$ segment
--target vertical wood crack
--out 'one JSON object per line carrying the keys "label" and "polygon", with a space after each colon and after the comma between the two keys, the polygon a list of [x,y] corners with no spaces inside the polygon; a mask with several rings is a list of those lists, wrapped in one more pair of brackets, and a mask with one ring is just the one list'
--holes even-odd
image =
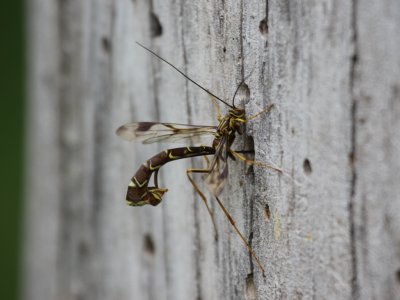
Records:
{"label": "vertical wood crack", "polygon": [[[194,205],[193,215],[195,235],[194,237],[194,241],[196,245],[195,250],[195,268],[196,292],[197,296],[193,299],[202,299],[203,295],[201,286],[202,278],[200,260],[202,250],[202,246],[200,240],[200,224],[199,217],[197,213],[198,201],[194,201],[193,205]],[[189,76],[187,67],[188,63],[187,52],[186,54],[185,45],[184,18],[184,13],[185,1],[181,1],[179,4],[179,16],[181,23],[180,25],[182,55],[183,61],[183,72]],[[189,84],[188,80],[184,80],[185,92],[185,98],[187,102],[186,108],[186,112],[188,117],[188,124],[192,124],[192,116],[190,107],[189,94]],[[193,193],[193,199],[197,200],[198,195],[193,188],[192,195]],[[190,162],[193,163],[193,159],[190,159]]]}
{"label": "vertical wood crack", "polygon": [[[163,244],[162,242],[163,248],[162,252],[163,254],[163,260],[165,271],[165,276],[166,290],[167,292],[170,285],[171,279],[169,275],[170,274],[169,270],[168,249],[166,241],[168,240],[169,235],[166,217],[166,211],[164,206],[161,211],[162,217],[162,228]],[[151,65],[152,75],[151,73],[153,83],[154,91],[154,102],[156,115],[156,119],[160,121],[160,114],[159,87],[157,78],[156,74],[157,74],[156,66],[157,62],[155,59]],[[152,15],[156,15],[154,11],[154,5],[153,0],[149,0],[149,19]],[[150,41],[150,48],[155,49],[154,45],[153,40],[159,36],[157,36],[152,34]],[[153,293],[149,290],[148,294],[150,295]],[[163,177],[162,172],[158,177]],[[150,33],[152,29],[150,21]],[[151,284],[148,288],[151,289]]]}
{"label": "vertical wood crack", "polygon": [[355,88],[356,70],[358,63],[358,55],[357,26],[356,21],[358,0],[353,0],[352,21],[351,25],[353,33],[352,42],[353,50],[353,54],[351,58],[350,81],[350,92],[352,101],[351,112],[351,142],[350,140],[351,148],[350,156],[351,178],[351,183],[349,207],[350,240],[351,246],[352,272],[352,278],[351,287],[352,299],[359,299],[359,292],[357,268],[357,250],[356,246],[357,239],[356,235],[355,214],[355,198],[357,178],[357,170],[355,164],[357,152],[356,145],[357,126],[356,122],[357,112],[357,101],[355,93]]}

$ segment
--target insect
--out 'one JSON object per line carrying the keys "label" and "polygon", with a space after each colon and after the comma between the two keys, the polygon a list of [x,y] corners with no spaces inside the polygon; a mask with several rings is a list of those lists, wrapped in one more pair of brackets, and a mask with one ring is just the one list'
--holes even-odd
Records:
{"label": "insect", "polygon": [[[148,160],[142,165],[131,179],[129,184],[126,199],[129,206],[142,206],[148,204],[155,206],[161,202],[163,195],[169,190],[158,187],[158,172],[163,165],[171,161],[199,156],[204,156],[208,164],[207,168],[191,168],[187,170],[187,177],[203,201],[211,218],[217,239],[217,229],[215,220],[207,199],[192,177],[192,173],[203,173],[208,186],[222,210],[256,262],[265,277],[265,271],[258,257],[236,225],[233,219],[219,198],[228,177],[228,157],[234,160],[239,159],[248,164],[256,165],[282,172],[278,167],[247,159],[243,154],[249,151],[236,151],[231,148],[237,134],[243,134],[243,124],[258,117],[260,114],[269,112],[272,108],[272,103],[260,112],[248,118],[245,117],[245,110],[235,106],[235,98],[244,80],[238,86],[232,99],[232,104],[228,103],[215,95],[194,81],[173,65],[148,48],[139,43],[137,44],[173,68],[190,81],[210,95],[217,109],[218,126],[202,126],[170,123],[150,122],[142,122],[130,123],[123,125],[117,129],[116,134],[123,139],[130,141],[140,141],[145,144],[157,142],[168,142],[199,137],[211,134],[214,138],[211,146],[187,147],[168,149],[157,154]],[[222,117],[217,101],[229,107],[228,113]],[[154,173],[154,186],[149,187],[150,178]],[[206,158],[209,154],[214,156],[211,161]]]}

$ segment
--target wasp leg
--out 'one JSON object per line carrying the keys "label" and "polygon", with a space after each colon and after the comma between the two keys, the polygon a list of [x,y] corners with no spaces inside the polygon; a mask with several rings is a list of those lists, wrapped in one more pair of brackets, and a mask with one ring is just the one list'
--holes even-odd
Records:
{"label": "wasp leg", "polygon": [[[265,277],[265,271],[258,257],[254,252],[252,248],[243,235],[239,229],[238,229],[234,220],[227,210],[218,197],[216,197],[216,200],[231,224],[234,228],[236,232],[244,243],[249,252],[254,258],[257,264],[261,270],[264,277]],[[187,175],[191,183],[195,189],[202,199],[206,206],[210,216],[212,220],[215,231],[215,239],[218,240],[218,233],[215,220],[212,212],[208,204],[208,202],[204,194],[200,189],[193,179],[189,174],[192,173],[210,173],[210,169],[187,169]],[[209,164],[208,160],[205,156],[206,161],[208,166]]]}
{"label": "wasp leg", "polygon": [[260,115],[264,113],[268,113],[273,107],[274,105],[273,103],[269,105],[261,111],[256,114],[255,115],[251,116],[244,121],[246,122],[250,121],[256,118]]}
{"label": "wasp leg", "polygon": [[236,152],[236,153],[247,154],[253,154],[256,152],[253,150],[230,150]]}
{"label": "wasp leg", "polygon": [[210,161],[207,156],[203,156],[207,164],[207,170],[209,168],[210,162]]}
{"label": "wasp leg", "polygon": [[211,171],[207,169],[197,169],[189,168],[191,169],[187,169],[187,176],[189,180],[198,194],[199,194],[203,201],[211,218],[214,227],[215,233],[215,240],[218,240],[218,232],[215,220],[212,212],[209,206],[207,199],[204,194],[200,189],[193,179],[190,175],[190,173],[208,173]]}
{"label": "wasp leg", "polygon": [[211,96],[211,101],[212,99],[216,112],[217,116],[217,120],[220,121],[222,118],[220,107],[218,104],[216,99],[214,98],[216,97]]}
{"label": "wasp leg", "polygon": [[158,173],[159,169],[157,169],[154,173],[154,183],[156,188],[158,188]]}
{"label": "wasp leg", "polygon": [[257,161],[248,159],[244,156],[236,151],[230,150],[230,153],[237,158],[241,160],[247,164],[251,165],[255,165],[261,167],[274,170],[280,173],[283,173],[283,170],[277,167],[267,164]]}
{"label": "wasp leg", "polygon": [[236,225],[236,224],[232,217],[227,210],[223,204],[217,196],[215,196],[216,199],[219,205],[223,211],[229,221],[239,236],[246,246],[249,252],[254,258],[255,259],[257,264],[261,270],[264,278],[265,277],[266,277],[264,268],[263,267],[258,257],[255,253],[252,248],[248,242],[244,237],[241,232]]}

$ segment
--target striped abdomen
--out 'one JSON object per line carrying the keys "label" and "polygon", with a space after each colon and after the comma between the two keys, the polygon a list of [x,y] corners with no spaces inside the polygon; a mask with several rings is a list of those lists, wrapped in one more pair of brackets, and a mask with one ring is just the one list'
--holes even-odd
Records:
{"label": "striped abdomen", "polygon": [[[129,185],[126,198],[128,205],[133,206],[142,206],[148,204],[155,206],[161,202],[163,194],[168,191],[167,189],[159,188],[157,182],[157,178],[156,178],[159,168],[168,162],[180,159],[206,155],[211,155],[215,153],[215,149],[212,147],[201,146],[199,147],[185,147],[169,149],[159,153],[148,160],[140,167],[134,176],[133,176]],[[151,176],[155,171],[155,187],[150,187],[148,186]]]}

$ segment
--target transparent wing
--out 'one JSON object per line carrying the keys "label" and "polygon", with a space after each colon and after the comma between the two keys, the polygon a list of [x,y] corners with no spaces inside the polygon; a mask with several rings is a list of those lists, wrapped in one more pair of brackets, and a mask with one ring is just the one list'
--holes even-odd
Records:
{"label": "transparent wing", "polygon": [[227,161],[228,157],[228,147],[227,136],[222,137],[218,146],[217,147],[216,152],[213,159],[210,164],[209,169],[211,170],[209,174],[206,175],[205,180],[207,188],[216,196],[219,196],[223,189],[227,181],[228,177],[228,165]]}
{"label": "transparent wing", "polygon": [[213,136],[216,130],[216,126],[204,126],[170,123],[148,122],[138,122],[134,123],[130,123],[123,125],[117,129],[116,134],[126,141],[140,141],[144,144],[148,144],[158,142],[174,142],[189,138],[197,138],[203,136]]}

